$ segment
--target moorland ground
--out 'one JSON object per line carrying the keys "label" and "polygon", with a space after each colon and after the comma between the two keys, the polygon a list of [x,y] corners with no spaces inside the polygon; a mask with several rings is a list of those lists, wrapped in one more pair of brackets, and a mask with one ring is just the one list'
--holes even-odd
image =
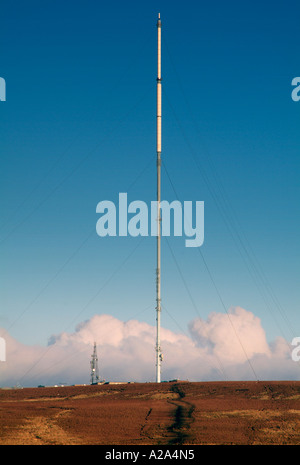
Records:
{"label": "moorland ground", "polygon": [[285,381],[277,382],[260,381],[256,382],[184,382],[111,384],[79,386],[49,387],[0,390],[0,445],[70,445],[74,444],[137,445],[149,444],[154,445],[220,444],[263,445],[300,444],[300,381]]}

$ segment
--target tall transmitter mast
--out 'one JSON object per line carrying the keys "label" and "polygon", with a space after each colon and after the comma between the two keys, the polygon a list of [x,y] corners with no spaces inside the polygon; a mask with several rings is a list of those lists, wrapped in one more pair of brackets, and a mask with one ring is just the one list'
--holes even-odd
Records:
{"label": "tall transmitter mast", "polygon": [[161,196],[161,125],[162,115],[161,110],[162,106],[161,101],[162,93],[161,70],[161,24],[160,13],[158,14],[157,29],[157,44],[158,48],[157,57],[157,149],[156,147],[157,155],[157,258],[156,281],[156,316],[157,324],[156,347],[156,382],[160,384],[161,378],[161,368],[162,356],[160,342],[160,328],[161,306],[161,212],[160,208]]}

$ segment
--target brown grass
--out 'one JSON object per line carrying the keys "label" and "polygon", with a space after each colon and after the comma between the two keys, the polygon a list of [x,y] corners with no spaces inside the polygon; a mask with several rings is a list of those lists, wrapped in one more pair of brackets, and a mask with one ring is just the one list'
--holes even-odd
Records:
{"label": "brown grass", "polygon": [[160,384],[146,383],[112,385],[33,388],[10,390],[0,390],[0,444],[34,444],[38,445],[59,444],[185,444],[300,444],[300,382],[237,382],[179,383],[173,382]]}

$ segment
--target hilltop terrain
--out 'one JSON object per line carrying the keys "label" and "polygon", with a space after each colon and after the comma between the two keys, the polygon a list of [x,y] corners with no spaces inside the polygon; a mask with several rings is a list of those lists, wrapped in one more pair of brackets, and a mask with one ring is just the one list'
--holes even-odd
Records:
{"label": "hilltop terrain", "polygon": [[39,445],[59,444],[63,445],[80,444],[130,445],[235,444],[300,444],[300,382],[198,382],[136,383],[14,389],[8,390],[0,389],[0,445],[34,444]]}

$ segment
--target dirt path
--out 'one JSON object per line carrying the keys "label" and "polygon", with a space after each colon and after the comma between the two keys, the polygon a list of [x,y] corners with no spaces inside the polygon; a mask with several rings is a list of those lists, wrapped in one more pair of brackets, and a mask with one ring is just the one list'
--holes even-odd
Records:
{"label": "dirt path", "polygon": [[173,436],[168,443],[170,445],[182,445],[186,443],[191,443],[193,440],[193,436],[191,432],[191,426],[194,420],[193,413],[195,409],[195,405],[192,403],[184,400],[185,396],[185,392],[179,384],[172,385],[172,391],[178,394],[178,400],[168,401],[168,402],[173,404],[176,408],[174,416],[174,423],[168,428],[172,436]]}

